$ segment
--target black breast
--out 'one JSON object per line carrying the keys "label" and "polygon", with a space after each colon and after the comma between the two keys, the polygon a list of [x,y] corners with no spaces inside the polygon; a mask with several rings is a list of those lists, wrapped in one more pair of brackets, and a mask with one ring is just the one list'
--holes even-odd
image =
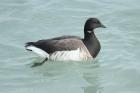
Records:
{"label": "black breast", "polygon": [[98,54],[101,48],[100,44],[97,38],[96,37],[92,37],[90,38],[84,39],[83,41],[89,52],[94,59]]}

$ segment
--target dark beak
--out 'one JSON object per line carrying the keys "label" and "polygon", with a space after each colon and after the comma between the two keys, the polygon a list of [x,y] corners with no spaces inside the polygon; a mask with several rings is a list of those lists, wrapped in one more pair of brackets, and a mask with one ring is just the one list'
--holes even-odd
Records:
{"label": "dark beak", "polygon": [[106,28],[106,25],[105,27],[102,23],[101,26],[102,28]]}

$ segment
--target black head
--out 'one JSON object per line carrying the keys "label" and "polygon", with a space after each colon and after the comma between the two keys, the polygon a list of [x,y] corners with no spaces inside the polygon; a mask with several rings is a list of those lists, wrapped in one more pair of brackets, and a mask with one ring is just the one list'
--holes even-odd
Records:
{"label": "black head", "polygon": [[99,27],[106,28],[97,18],[96,18],[90,18],[86,21],[84,29],[86,31],[94,31],[92,30]]}

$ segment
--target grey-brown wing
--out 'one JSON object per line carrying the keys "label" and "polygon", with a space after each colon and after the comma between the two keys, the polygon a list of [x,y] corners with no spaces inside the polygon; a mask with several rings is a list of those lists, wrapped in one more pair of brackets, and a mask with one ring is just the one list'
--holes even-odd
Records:
{"label": "grey-brown wing", "polygon": [[56,51],[60,51],[71,50],[77,50],[75,49],[82,47],[83,45],[84,47],[83,42],[81,39],[73,38],[67,38],[67,39],[53,40],[54,39],[45,40],[41,40],[34,43],[35,46],[47,52],[48,53],[52,53]]}

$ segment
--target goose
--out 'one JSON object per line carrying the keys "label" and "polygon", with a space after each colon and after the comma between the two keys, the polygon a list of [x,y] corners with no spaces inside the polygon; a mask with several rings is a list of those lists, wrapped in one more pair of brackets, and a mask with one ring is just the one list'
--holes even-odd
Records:
{"label": "goose", "polygon": [[78,37],[79,36],[74,36],[66,35],[49,39],[39,40],[35,42],[27,42],[25,45],[25,49],[29,51],[31,51],[35,53],[41,57],[42,59],[43,57],[43,61],[39,63],[34,63],[32,67],[38,66],[43,64],[44,63],[48,60],[57,61],[79,61],[91,59],[95,58],[98,54],[101,48],[100,43],[96,36],[94,32],[94,29],[99,28],[99,27],[106,28],[99,20],[100,19],[94,18],[90,18],[85,22],[84,29],[84,38]]}

